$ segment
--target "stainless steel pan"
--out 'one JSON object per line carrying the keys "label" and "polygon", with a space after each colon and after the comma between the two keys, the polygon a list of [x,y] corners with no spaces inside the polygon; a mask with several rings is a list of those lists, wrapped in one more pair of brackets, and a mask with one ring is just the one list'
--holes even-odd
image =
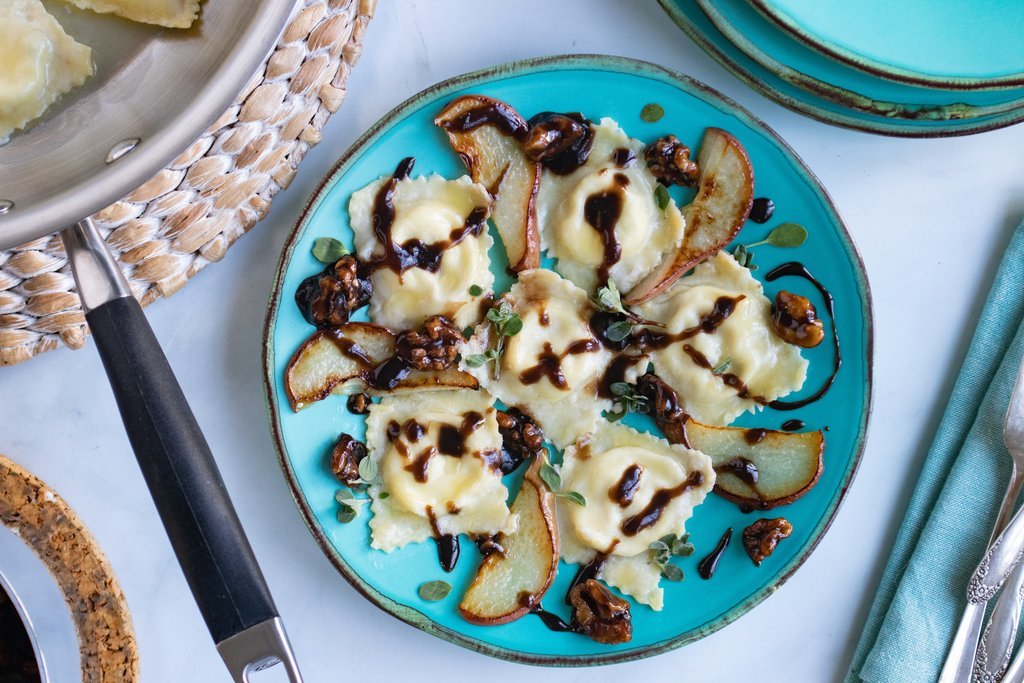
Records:
{"label": "stainless steel pan", "polygon": [[59,2],[45,3],[72,36],[93,47],[97,73],[86,86],[67,97],[30,130],[16,134],[0,151],[0,249],[61,230],[88,323],[107,372],[133,449],[190,587],[213,638],[235,681],[246,682],[249,672],[283,660],[293,683],[301,680],[283,625],[202,433],[139,306],[88,216],[132,191],[186,148],[230,105],[272,47],[293,6],[294,0],[205,0],[200,21],[186,32],[141,26],[117,18],[73,10]]}

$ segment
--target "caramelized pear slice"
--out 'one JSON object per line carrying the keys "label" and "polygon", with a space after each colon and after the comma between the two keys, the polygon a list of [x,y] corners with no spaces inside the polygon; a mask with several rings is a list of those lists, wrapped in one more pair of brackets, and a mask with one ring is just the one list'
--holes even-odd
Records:
{"label": "caramelized pear slice", "polygon": [[[435,118],[435,124],[445,130],[452,147],[463,160],[473,180],[486,186],[495,198],[491,216],[506,250],[511,270],[516,272],[540,267],[540,237],[537,212],[537,197],[540,186],[542,166],[526,157],[519,139],[528,131],[528,124],[512,107],[498,100],[478,95],[465,95],[454,100]],[[501,124],[479,123],[478,112],[491,112]]]}
{"label": "caramelized pear slice", "polygon": [[754,175],[747,153],[735,137],[723,130],[709,127],[705,132],[698,159],[700,174],[697,193],[692,203],[682,209],[686,222],[685,236],[679,248],[663,260],[659,266],[636,285],[625,297],[625,303],[632,305],[641,304],[665,290],[691,269],[727,245],[741,229],[750,211],[753,199]]}
{"label": "caramelized pear slice", "polygon": [[754,509],[765,510],[793,502],[808,492],[818,482],[823,470],[824,437],[821,431],[798,433],[707,425],[688,419],[686,423],[686,433],[690,447],[711,456],[717,475],[714,492],[737,504]]}
{"label": "caramelized pear slice", "polygon": [[510,509],[511,513],[518,515],[518,527],[514,533],[498,535],[497,541],[505,553],[493,552],[486,556],[459,606],[460,613],[469,622],[481,625],[495,625],[510,622],[528,613],[532,606],[538,604],[554,580],[559,560],[559,541],[556,522],[554,496],[538,476],[543,458],[535,458]]}
{"label": "caramelized pear slice", "polygon": [[[297,411],[332,394],[353,394],[368,391],[368,379],[375,368],[386,360],[394,356],[396,335],[387,327],[367,322],[350,322],[340,326],[317,331],[300,346],[291,359],[285,372],[285,388],[292,408]],[[437,389],[478,389],[478,380],[454,367],[439,371],[412,370],[389,392],[370,389],[370,394],[421,391]]]}

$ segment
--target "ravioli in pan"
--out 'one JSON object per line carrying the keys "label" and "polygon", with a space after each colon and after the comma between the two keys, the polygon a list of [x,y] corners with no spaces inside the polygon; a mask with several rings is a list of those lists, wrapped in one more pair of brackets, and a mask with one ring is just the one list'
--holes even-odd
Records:
{"label": "ravioli in pan", "polygon": [[663,607],[663,592],[660,586],[661,569],[653,562],[648,550],[651,543],[669,534],[681,536],[685,533],[685,523],[714,486],[716,475],[710,458],[701,452],[635,430],[627,426],[604,423],[592,434],[584,437],[565,450],[561,469],[562,487],[580,493],[587,501],[583,506],[559,498],[558,511],[562,557],[568,562],[586,564],[598,558],[598,578],[656,610]]}
{"label": "ravioli in pan", "polygon": [[676,204],[664,192],[665,206],[660,207],[656,198],[657,180],[644,161],[644,144],[638,140],[628,137],[614,120],[605,118],[589,129],[593,138],[587,162],[567,175],[550,172],[544,174],[538,199],[542,242],[550,254],[558,259],[556,266],[557,271],[589,293],[612,280],[620,291],[629,291],[683,241],[685,220]]}
{"label": "ravioli in pan", "polygon": [[559,448],[569,446],[578,436],[594,431],[603,410],[612,408],[611,396],[605,389],[609,367],[614,367],[617,381],[632,382],[643,370],[647,362],[642,355],[625,356],[625,362],[613,363],[618,354],[604,345],[591,330],[590,319],[598,311],[583,290],[549,270],[530,270],[522,273],[507,295],[497,302],[497,311],[506,310],[521,321],[521,329],[514,335],[503,337],[500,325],[491,320],[482,322],[462,349],[462,370],[475,376],[482,386],[508,405],[522,408],[540,424],[549,440]]}
{"label": "ravioli in pan", "polygon": [[649,351],[656,373],[679,394],[684,410],[697,420],[713,424],[728,424],[744,412],[759,410],[774,400],[801,388],[806,378],[808,363],[797,346],[785,342],[772,330],[772,304],[764,295],[762,285],[728,253],[720,252],[695,268],[692,274],[679,280],[667,290],[638,309],[645,319],[663,324],[643,331],[642,345]]}
{"label": "ravioli in pan", "polygon": [[461,327],[474,324],[480,317],[480,305],[494,281],[488,252],[494,242],[486,228],[492,199],[486,188],[465,176],[452,181],[437,175],[409,178],[413,160],[405,159],[393,175],[376,180],[352,195],[349,206],[350,221],[361,269],[370,273],[373,290],[369,315],[376,322],[397,330],[418,328],[431,316],[442,315],[452,319]]}
{"label": "ravioli in pan", "polygon": [[484,391],[463,390],[419,395],[386,397],[371,407],[366,423],[368,456],[377,460],[381,480],[370,487],[372,547],[386,551],[431,538],[459,535],[486,536],[515,530],[517,520],[509,511],[506,501],[508,491],[502,482],[500,467],[502,442],[492,398]]}

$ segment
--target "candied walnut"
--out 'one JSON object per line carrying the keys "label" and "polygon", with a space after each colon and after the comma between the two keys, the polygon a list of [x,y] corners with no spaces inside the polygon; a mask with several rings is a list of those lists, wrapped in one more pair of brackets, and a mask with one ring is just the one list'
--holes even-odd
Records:
{"label": "candied walnut", "polygon": [[343,433],[339,437],[330,455],[330,468],[332,473],[343,483],[349,486],[361,484],[358,468],[359,463],[367,454],[366,445],[347,434]]}
{"label": "candied walnut", "polygon": [[630,642],[632,634],[631,612],[628,602],[616,596],[594,579],[588,579],[573,587],[568,597],[573,608],[573,624],[577,630],[597,642],[605,644],[616,644]]}
{"label": "candied walnut", "polygon": [[369,279],[359,275],[359,264],[354,256],[347,254],[321,273],[305,279],[296,292],[296,301],[305,319],[310,323],[319,327],[337,326],[347,322],[352,312],[364,306],[369,302],[372,292],[372,286]]}
{"label": "candied walnut", "polygon": [[772,327],[777,336],[788,343],[805,348],[812,348],[820,344],[824,338],[824,330],[822,321],[817,317],[816,310],[811,302],[803,296],[783,290],[777,294],[772,314]]}
{"label": "candied walnut", "polygon": [[790,522],[784,518],[773,518],[771,519],[760,519],[744,529],[742,536],[742,543],[748,555],[756,566],[760,566],[763,560],[771,555],[780,541],[792,533],[793,528]]}
{"label": "candied walnut", "polygon": [[425,321],[423,332],[412,330],[403,331],[398,336],[396,342],[396,356],[405,361],[414,369],[440,371],[453,367],[458,355],[457,347],[466,340],[462,333],[451,320],[443,316],[432,316]]}
{"label": "candied walnut", "polygon": [[529,130],[523,141],[524,153],[529,159],[540,162],[547,168],[557,174],[568,174],[580,167],[588,159],[593,140],[593,133],[589,121],[579,113],[560,114],[549,112],[543,112],[529,119]]}
{"label": "candied walnut", "polygon": [[516,469],[531,456],[540,452],[543,448],[543,433],[531,417],[517,408],[513,407],[505,411],[497,411],[498,428],[503,440],[500,467],[502,474],[508,474]]}
{"label": "candied walnut", "polygon": [[670,442],[689,446],[685,426],[687,416],[681,407],[678,394],[668,385],[655,374],[649,372],[639,378],[637,382],[637,391],[647,399],[647,409],[653,418]]}
{"label": "candied walnut", "polygon": [[655,177],[664,184],[671,185],[695,186],[699,179],[699,169],[697,163],[690,158],[690,149],[679,141],[674,135],[667,135],[657,140],[646,147],[644,151],[644,156],[649,168]]}

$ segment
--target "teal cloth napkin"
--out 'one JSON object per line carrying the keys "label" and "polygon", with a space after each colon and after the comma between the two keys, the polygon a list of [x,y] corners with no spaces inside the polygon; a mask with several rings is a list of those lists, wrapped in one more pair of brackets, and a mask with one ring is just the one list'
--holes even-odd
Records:
{"label": "teal cloth napkin", "polygon": [[[924,683],[936,681],[966,602],[965,586],[985,548],[1010,472],[1010,460],[1002,441],[1003,422],[1019,365],[1024,354],[1024,224],[1012,236],[937,433],[925,461],[906,516],[898,534],[846,680],[850,683]],[[877,456],[900,457],[876,451]]]}

